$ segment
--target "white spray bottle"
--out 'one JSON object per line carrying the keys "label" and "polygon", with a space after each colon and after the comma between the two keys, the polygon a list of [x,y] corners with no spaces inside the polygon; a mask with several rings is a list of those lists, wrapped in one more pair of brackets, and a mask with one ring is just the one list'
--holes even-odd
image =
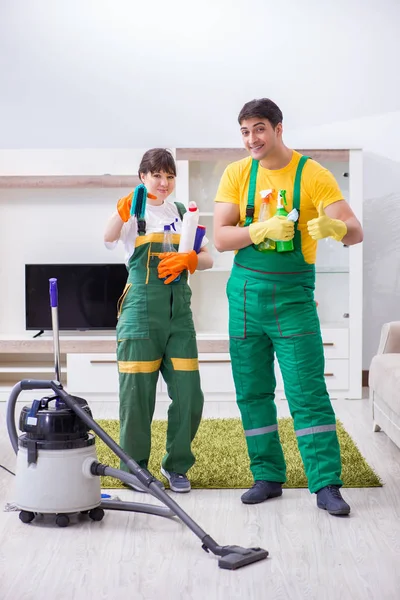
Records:
{"label": "white spray bottle", "polygon": [[188,211],[183,215],[182,226],[180,241],[179,245],[178,252],[187,253],[193,250],[197,227],[199,222],[199,211],[196,203],[192,201],[189,204]]}

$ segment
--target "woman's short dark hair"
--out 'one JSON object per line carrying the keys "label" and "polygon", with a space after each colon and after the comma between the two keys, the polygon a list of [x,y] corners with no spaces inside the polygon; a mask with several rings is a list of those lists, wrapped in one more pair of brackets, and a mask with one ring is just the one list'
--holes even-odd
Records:
{"label": "woman's short dark hair", "polygon": [[153,173],[153,174],[161,171],[176,176],[176,166],[174,158],[172,154],[169,150],[161,148],[155,148],[148,150],[143,156],[138,170],[139,178],[141,174]]}
{"label": "woman's short dark hair", "polygon": [[277,125],[283,121],[283,114],[279,107],[271,100],[267,98],[263,98],[261,99],[256,99],[248,102],[244,105],[239,114],[238,119],[239,124],[241,124],[243,120],[254,118],[267,119],[271,124],[274,129]]}

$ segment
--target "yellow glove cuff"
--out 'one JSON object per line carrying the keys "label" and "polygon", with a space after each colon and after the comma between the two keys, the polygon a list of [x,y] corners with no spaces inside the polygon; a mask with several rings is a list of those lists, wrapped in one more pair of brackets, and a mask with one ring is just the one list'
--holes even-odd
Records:
{"label": "yellow glove cuff", "polygon": [[266,231],[265,222],[257,222],[255,223],[250,224],[249,229],[248,227],[249,231],[250,238],[253,244],[257,245],[262,242],[265,238],[266,236]]}
{"label": "yellow glove cuff", "polygon": [[337,241],[341,241],[343,238],[347,233],[347,225],[342,221],[337,219],[333,219],[332,222],[332,228],[334,232],[330,237]]}

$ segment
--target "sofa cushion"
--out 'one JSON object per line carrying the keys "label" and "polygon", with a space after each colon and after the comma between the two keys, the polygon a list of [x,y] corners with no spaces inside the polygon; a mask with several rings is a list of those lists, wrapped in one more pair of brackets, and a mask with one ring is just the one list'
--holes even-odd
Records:
{"label": "sofa cushion", "polygon": [[394,354],[381,354],[374,356],[371,362],[369,374],[369,385],[371,389],[377,392],[385,401],[390,407],[394,411],[398,414],[400,413],[400,353]]}

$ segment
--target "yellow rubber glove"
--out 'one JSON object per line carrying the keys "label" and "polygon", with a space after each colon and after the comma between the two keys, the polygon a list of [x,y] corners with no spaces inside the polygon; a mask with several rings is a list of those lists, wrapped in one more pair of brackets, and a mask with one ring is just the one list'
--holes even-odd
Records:
{"label": "yellow rubber glove", "polygon": [[319,240],[325,238],[330,237],[337,241],[341,241],[347,232],[347,227],[345,223],[338,219],[333,219],[326,215],[323,204],[321,201],[318,211],[318,217],[307,222],[307,224],[309,235],[315,240]]}
{"label": "yellow rubber glove", "polygon": [[249,232],[251,240],[255,246],[267,238],[277,241],[288,241],[294,238],[294,221],[288,221],[286,217],[276,215],[265,221],[253,223],[249,226]]}
{"label": "yellow rubber glove", "polygon": [[166,284],[171,283],[177,276],[181,274],[183,270],[187,269],[190,273],[194,273],[197,267],[198,261],[198,254],[193,250],[188,253],[183,253],[173,252],[160,254],[160,262],[158,266],[158,276],[162,279],[166,278],[164,282]]}

